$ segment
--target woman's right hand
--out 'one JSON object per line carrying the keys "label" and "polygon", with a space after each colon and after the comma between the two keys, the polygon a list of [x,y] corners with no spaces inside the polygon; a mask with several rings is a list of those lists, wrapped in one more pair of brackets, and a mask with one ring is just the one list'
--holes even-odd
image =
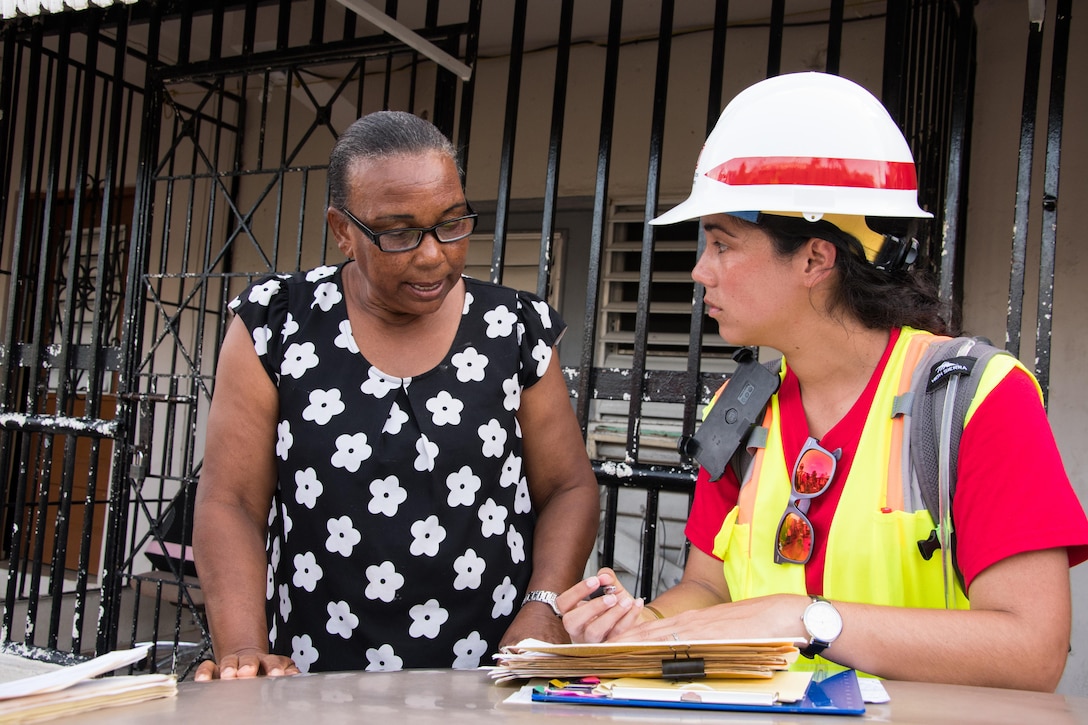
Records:
{"label": "woman's right hand", "polygon": [[[601,568],[596,575],[589,577],[561,594],[557,599],[557,605],[562,613],[562,623],[573,642],[598,642],[621,639],[624,632],[643,622],[655,621],[656,617],[645,608],[643,598],[634,598],[626,591],[613,570],[609,568]],[[588,598],[604,586],[606,590],[604,595]]]}
{"label": "woman's right hand", "polygon": [[260,652],[246,651],[223,656],[219,661],[205,660],[199,664],[194,675],[194,681],[208,681],[216,679],[239,679],[263,676],[273,677],[299,674],[299,669],[290,657]]}

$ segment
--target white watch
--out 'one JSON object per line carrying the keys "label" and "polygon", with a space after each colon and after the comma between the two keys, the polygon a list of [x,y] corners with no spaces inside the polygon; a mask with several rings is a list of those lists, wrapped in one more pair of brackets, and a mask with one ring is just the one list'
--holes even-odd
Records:
{"label": "white watch", "polygon": [[819,654],[829,647],[841,633],[843,626],[842,617],[835,607],[826,599],[816,596],[812,596],[812,601],[806,608],[801,618],[810,639],[808,645],[800,651],[803,656],[811,658]]}
{"label": "white watch", "polygon": [[556,616],[562,617],[562,613],[556,603],[558,593],[544,590],[531,590],[526,593],[522,603],[523,607],[526,603],[533,602],[539,602],[547,604],[551,607]]}

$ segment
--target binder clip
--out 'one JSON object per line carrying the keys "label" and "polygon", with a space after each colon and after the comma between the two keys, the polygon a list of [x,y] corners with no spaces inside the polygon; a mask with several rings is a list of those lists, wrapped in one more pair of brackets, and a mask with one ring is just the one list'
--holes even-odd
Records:
{"label": "binder clip", "polygon": [[[688,680],[705,678],[705,662],[703,658],[691,658],[686,649],[680,654],[674,648],[672,660],[662,659],[662,678],[666,680]],[[682,659],[677,655],[684,654]]]}

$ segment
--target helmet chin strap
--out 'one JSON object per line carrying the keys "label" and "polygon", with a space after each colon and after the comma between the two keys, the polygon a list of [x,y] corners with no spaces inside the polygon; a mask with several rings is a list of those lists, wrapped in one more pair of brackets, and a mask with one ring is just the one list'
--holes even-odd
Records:
{"label": "helmet chin strap", "polygon": [[894,272],[907,268],[916,261],[919,249],[919,242],[912,236],[906,236],[900,237],[892,235],[884,235],[884,241],[878,254],[873,263],[876,268],[883,271]]}

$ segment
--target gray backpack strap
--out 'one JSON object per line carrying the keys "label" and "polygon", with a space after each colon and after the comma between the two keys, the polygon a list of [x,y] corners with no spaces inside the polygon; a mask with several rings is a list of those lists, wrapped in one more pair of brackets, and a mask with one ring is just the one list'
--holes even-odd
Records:
{"label": "gray backpack strap", "polygon": [[917,543],[921,554],[927,561],[939,547],[944,561],[946,604],[951,604],[952,576],[957,576],[962,588],[963,580],[956,561],[954,528],[951,503],[955,492],[959,445],[965,423],[966,413],[977,391],[982,374],[991,357],[1004,351],[979,338],[962,337],[933,344],[917,368],[926,374],[921,380],[916,376],[912,388],[910,431],[910,457],[913,470],[911,485],[915,487],[937,526],[928,539]]}

